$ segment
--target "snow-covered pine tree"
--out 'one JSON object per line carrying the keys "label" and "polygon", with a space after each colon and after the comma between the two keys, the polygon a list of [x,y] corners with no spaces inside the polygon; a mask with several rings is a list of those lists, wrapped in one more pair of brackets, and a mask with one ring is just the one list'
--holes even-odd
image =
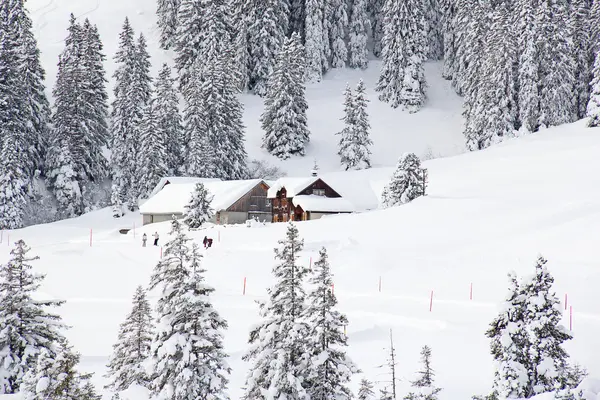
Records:
{"label": "snow-covered pine tree", "polygon": [[555,390],[568,388],[570,381],[570,368],[568,364],[569,356],[563,347],[565,342],[573,338],[572,334],[562,325],[562,309],[560,301],[552,289],[554,279],[546,267],[547,260],[539,255],[535,267],[535,274],[521,286],[524,302],[524,321],[527,327],[529,344],[528,355],[530,363],[529,378],[533,392],[529,393],[527,397]]}
{"label": "snow-covered pine tree", "polygon": [[587,124],[588,127],[596,127],[600,126],[600,49],[596,54],[594,65],[592,73],[592,79],[590,85],[590,98],[587,107],[587,117],[589,118]]}
{"label": "snow-covered pine tree", "polygon": [[136,115],[138,115],[137,105],[132,101],[131,92],[136,73],[135,69],[136,47],[134,40],[134,32],[127,18],[126,18],[121,32],[119,36],[119,48],[114,58],[117,66],[114,76],[115,82],[111,116],[111,129],[112,133],[111,144],[111,167],[113,184],[111,202],[115,210],[115,216],[123,215],[120,210],[127,199],[127,195],[132,184],[131,165],[136,158],[128,152],[134,147],[130,144],[135,141],[136,133]]}
{"label": "snow-covered pine tree", "polygon": [[345,125],[344,129],[340,132],[341,138],[339,144],[339,153],[341,160],[341,164],[345,166],[346,170],[351,169],[357,169],[370,168],[370,153],[369,146],[373,144],[369,136],[370,125],[368,120],[367,107],[368,98],[366,98],[364,82],[360,80],[356,89],[356,94],[354,97],[349,86],[346,87],[344,107],[345,114],[344,121]]}
{"label": "snow-covered pine tree", "polygon": [[5,264],[0,265],[0,332],[0,393],[8,394],[18,392],[25,374],[35,366],[36,358],[44,348],[53,354],[56,346],[63,337],[61,331],[66,328],[59,316],[49,313],[46,308],[60,306],[62,302],[46,300],[42,301],[33,299],[32,295],[38,290],[45,276],[33,273],[31,263],[39,258],[27,255],[30,249],[23,240],[18,240],[11,252],[11,259]]}
{"label": "snow-covered pine tree", "polygon": [[120,326],[118,341],[113,346],[113,351],[108,366],[108,372],[106,376],[111,382],[106,386],[116,392],[125,390],[133,384],[148,387],[150,382],[150,378],[145,370],[144,362],[149,357],[153,331],[151,306],[147,298],[146,291],[139,285],[133,297],[132,308],[125,320]]}
{"label": "snow-covered pine tree", "polygon": [[328,69],[329,63],[325,49],[327,37],[325,33],[324,18],[324,10],[325,2],[318,0],[306,0],[306,21],[305,25],[306,29],[305,38],[306,64],[306,79],[311,82],[317,82],[321,80],[324,71]]}
{"label": "snow-covered pine tree", "polygon": [[223,332],[227,327],[227,323],[211,305],[210,296],[215,290],[204,282],[204,271],[200,263],[201,256],[197,244],[189,245],[190,240],[185,234],[179,220],[173,220],[170,235],[174,238],[166,244],[162,260],[156,265],[151,279],[150,288],[160,290],[157,306],[157,332],[152,343],[150,364],[152,377],[151,392],[157,399],[227,399],[226,390],[230,370],[225,360],[227,356],[223,349]]}
{"label": "snow-covered pine tree", "polygon": [[[22,188],[28,185],[29,180],[26,176],[25,167],[21,161],[21,147],[23,143],[18,141],[18,136],[14,133],[21,125],[19,120],[15,114],[14,119],[5,124],[0,124],[0,135],[9,134],[3,137],[2,159],[0,161],[0,229],[17,229],[23,227],[23,217],[26,200]],[[0,59],[0,77],[2,74],[2,62]],[[13,107],[7,107],[8,111]],[[0,95],[2,90],[0,87]]]}
{"label": "snow-covered pine tree", "polygon": [[426,59],[431,60],[441,60],[444,55],[444,39],[442,31],[442,8],[440,3],[446,0],[424,0],[424,13],[427,51],[426,54]]}
{"label": "snow-covered pine tree", "polygon": [[434,386],[434,380],[435,374],[431,366],[431,348],[427,346],[423,346],[421,353],[421,361],[423,365],[422,370],[418,372],[419,379],[411,382],[411,386],[415,389],[408,394],[408,395],[403,398],[406,400],[437,400],[438,394],[442,389]]}
{"label": "snow-covered pine tree", "polygon": [[425,194],[425,181],[426,169],[422,168],[420,159],[414,153],[405,153],[400,159],[398,163],[397,168],[393,175],[389,184],[384,189],[382,195],[382,202],[384,207],[391,207],[407,203]]}
{"label": "snow-covered pine tree", "polygon": [[47,153],[47,179],[52,188],[58,207],[58,215],[63,218],[69,218],[80,215],[84,212],[84,207],[82,189],[79,182],[79,176],[76,171],[75,163],[73,159],[68,141],[63,135],[59,135],[52,140]]}
{"label": "snow-covered pine tree", "polygon": [[171,75],[171,69],[166,63],[161,69],[155,82],[155,97],[153,104],[157,127],[158,134],[165,143],[166,161],[168,173],[171,175],[178,175],[183,163],[183,143],[182,120],[179,111],[179,101],[174,82],[175,82]]}
{"label": "snow-covered pine tree", "polygon": [[589,28],[589,46],[590,56],[592,59],[600,49],[600,2],[596,1],[592,1],[591,3],[589,20],[588,24]]}
{"label": "snow-covered pine tree", "polygon": [[298,154],[303,156],[305,152],[305,146],[309,140],[310,133],[308,130],[306,112],[308,107],[305,97],[305,87],[302,79],[304,75],[303,54],[302,47],[298,34],[293,34],[291,38],[287,39],[278,57],[275,69],[270,79],[267,97],[265,101],[265,110],[261,117],[262,128],[265,132],[262,145],[269,153],[282,159],[287,159],[292,155]]}
{"label": "snow-covered pine tree", "polygon": [[160,32],[160,44],[162,49],[169,50],[175,43],[178,24],[178,12],[181,0],[157,0],[157,12],[158,25]]}
{"label": "snow-covered pine tree", "polygon": [[165,133],[159,129],[155,105],[154,104],[156,100],[152,100],[145,108],[143,117],[139,127],[140,133],[139,155],[140,163],[137,177],[138,181],[139,193],[142,198],[148,198],[153,189],[162,177],[166,176],[168,171],[167,164],[168,160],[166,137],[161,134]]}
{"label": "snow-covered pine tree", "polygon": [[376,89],[380,93],[379,100],[390,103],[395,108],[401,105],[410,112],[416,112],[422,107],[425,101],[425,80],[423,68],[423,63],[427,46],[426,41],[422,0],[387,0],[384,7],[385,18],[384,23],[384,36],[382,42],[382,59],[383,63]]}
{"label": "snow-covered pine tree", "polygon": [[306,321],[310,331],[308,337],[311,361],[308,368],[309,372],[308,393],[311,399],[349,399],[353,397],[348,385],[353,375],[359,371],[355,364],[347,355],[344,347],[348,346],[344,328],[348,323],[347,317],[343,314],[336,310],[337,300],[332,289],[333,277],[329,263],[326,249],[322,248],[319,253],[319,258],[312,267],[312,274],[309,280],[314,288],[308,297],[308,306],[305,312]]}
{"label": "snow-covered pine tree", "polygon": [[590,41],[590,30],[589,26],[590,16],[590,4],[589,0],[573,0],[570,5],[569,16],[569,28],[571,35],[574,62],[575,66],[574,71],[574,101],[577,112],[577,119],[585,118],[586,113],[586,109],[589,99],[589,84],[591,77]]}
{"label": "snow-covered pine tree", "polygon": [[286,1],[276,0],[251,0],[248,5],[248,45],[250,57],[249,64],[249,89],[259,96],[265,96],[267,93],[267,83],[274,71],[277,58],[284,43],[288,27],[289,15],[288,4]]}
{"label": "snow-covered pine tree", "polygon": [[275,257],[279,262],[273,269],[275,284],[267,290],[270,299],[260,305],[260,314],[262,321],[250,333],[250,349],[243,357],[244,361],[249,361],[253,364],[246,380],[244,400],[262,398],[267,390],[271,399],[284,398],[306,400],[310,398],[305,386],[308,382],[307,336],[310,328],[302,319],[306,308],[303,284],[308,270],[305,266],[297,264],[304,241],[300,239],[297,227],[291,221],[287,227],[286,239],[279,241],[280,247],[275,249]]}
{"label": "snow-covered pine tree", "polygon": [[457,43],[455,41],[455,33],[456,27],[454,26],[455,20],[457,0],[438,0],[441,10],[440,12],[441,16],[441,32],[443,40],[443,59],[444,57],[442,77],[448,80],[451,80],[453,76],[455,63],[455,56]]}
{"label": "snow-covered pine tree", "polygon": [[52,353],[47,351],[42,352],[37,359],[35,367],[26,375],[22,386],[22,390],[25,400],[45,400],[49,399],[64,400],[99,400],[102,398],[96,394],[90,380],[93,374],[81,373],[76,369],[80,361],[80,354],[74,351],[71,345],[69,345],[66,339],[62,339],[58,344],[56,351]]}
{"label": "snow-covered pine tree", "polygon": [[234,43],[235,55],[234,64],[235,66],[234,71],[238,79],[238,88],[240,92],[245,92],[249,86],[250,58],[248,40],[248,19],[247,21],[248,3],[244,0],[232,0],[233,2],[234,15],[233,15],[235,31],[233,43]]}
{"label": "snow-covered pine tree", "polygon": [[307,11],[307,0],[285,0],[289,5],[289,26],[287,34],[289,36],[295,32],[299,34],[301,38],[305,38],[305,33],[306,29],[305,25],[308,12]]}
{"label": "snow-covered pine tree", "polygon": [[515,33],[513,29],[514,25],[511,19],[511,10],[506,0],[497,3],[491,14],[490,29],[486,36],[477,85],[470,85],[465,103],[465,134],[467,147],[471,150],[480,150],[503,138],[512,136],[517,124],[517,78],[515,74],[515,65],[517,65],[517,47]]}
{"label": "snow-covered pine tree", "polygon": [[493,392],[490,398],[527,398],[532,391],[532,386],[529,374],[531,363],[528,355],[530,344],[524,319],[525,307],[525,301],[517,275],[509,273],[510,286],[501,312],[491,323],[486,335],[490,340],[490,347],[495,366]]}
{"label": "snow-covered pine tree", "polygon": [[373,47],[372,51],[375,57],[380,57],[382,53],[382,44],[384,33],[384,21],[385,15],[384,10],[385,0],[368,0],[368,11],[370,19],[371,32],[371,36],[373,43]]}
{"label": "snow-covered pine tree", "polygon": [[537,131],[539,127],[540,111],[539,86],[540,78],[539,51],[536,42],[538,35],[539,27],[537,23],[536,14],[536,0],[522,0],[519,2],[520,12],[520,23],[522,27],[519,31],[520,38],[520,53],[518,67],[518,76],[519,90],[518,95],[519,117],[519,122],[522,130],[526,132],[533,132]]}
{"label": "snow-covered pine tree", "polygon": [[326,0],[324,11],[324,28],[327,32],[327,36],[329,40],[329,47],[330,64],[331,68],[344,68],[348,59],[348,51],[346,41],[348,26],[348,12],[347,8],[348,4],[347,0]]}
{"label": "snow-covered pine tree", "polygon": [[348,45],[349,57],[349,66],[355,68],[366,69],[368,65],[368,58],[369,52],[367,42],[368,44],[368,33],[370,25],[370,21],[367,8],[368,4],[368,0],[353,0],[351,8],[349,31],[349,41]]}
{"label": "snow-covered pine tree", "polygon": [[183,222],[190,228],[199,228],[213,217],[214,213],[213,209],[211,208],[211,204],[213,197],[202,183],[197,183],[194,190],[191,194],[191,198],[186,206],[183,218]]}
{"label": "snow-covered pine tree", "polygon": [[375,392],[374,394],[373,387],[373,383],[368,380],[364,378],[362,379],[361,380],[360,385],[357,397],[358,400],[374,400]]}
{"label": "snow-covered pine tree", "polygon": [[389,392],[387,387],[382,388],[384,389],[380,389],[380,391],[379,400],[395,400],[395,397]]}

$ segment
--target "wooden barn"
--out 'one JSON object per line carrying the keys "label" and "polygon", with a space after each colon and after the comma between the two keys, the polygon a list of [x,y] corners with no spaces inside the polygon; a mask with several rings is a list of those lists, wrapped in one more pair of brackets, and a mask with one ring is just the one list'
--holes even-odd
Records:
{"label": "wooden barn", "polygon": [[[250,219],[256,219],[262,222],[271,220],[271,207],[267,195],[270,186],[263,180],[255,179],[253,180],[221,181],[206,181],[202,182],[212,197],[211,206],[214,212],[213,223],[222,224],[235,224],[244,223]],[[166,184],[160,191],[146,201],[140,208],[144,225],[171,220],[173,216],[181,218],[195,188],[196,183]]]}

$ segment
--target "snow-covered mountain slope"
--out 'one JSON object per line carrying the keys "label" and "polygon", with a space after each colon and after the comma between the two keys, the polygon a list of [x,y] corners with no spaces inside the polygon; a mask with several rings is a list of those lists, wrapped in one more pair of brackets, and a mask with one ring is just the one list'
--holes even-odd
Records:
{"label": "snow-covered mountain slope", "polygon": [[[600,219],[600,181],[595,173],[600,167],[600,138],[596,129],[587,129],[582,122],[503,143],[488,150],[426,162],[430,177],[428,196],[398,208],[355,215],[337,216],[297,224],[306,244],[301,260],[308,265],[323,245],[328,248],[341,310],[348,315],[349,352],[369,379],[381,382],[389,378],[380,366],[385,361],[390,329],[393,329],[399,364],[399,395],[404,395],[418,365],[420,346],[431,345],[442,400],[463,399],[489,391],[493,371],[485,331],[506,293],[508,271],[515,270],[520,274],[531,274],[538,252],[549,259],[548,267],[556,280],[555,289],[561,300],[566,293],[573,308],[573,333],[576,338],[566,345],[573,359],[588,368],[592,377],[600,377],[600,361],[595,350],[600,348],[600,271],[597,260]],[[47,274],[43,295],[68,300],[61,313],[72,328],[67,335],[83,356],[83,367],[96,372],[95,383],[103,385],[104,366],[137,284],[147,285],[151,271],[160,256],[160,248],[141,248],[141,234],[159,232],[163,245],[167,240],[169,223],[140,227],[141,218],[135,214],[115,221],[106,209],[75,219],[3,233],[0,262],[8,257],[7,240],[25,239],[41,258],[34,266]],[[213,302],[230,324],[225,343],[233,370],[229,393],[238,400],[249,364],[242,362],[250,327],[259,320],[255,300],[263,298],[272,281],[273,249],[286,230],[285,223],[249,228],[245,226],[215,227],[193,233],[198,242],[206,235],[215,239],[214,247],[206,252],[207,281],[217,289]],[[136,222],[136,229],[127,235],[118,234],[118,228],[132,228]],[[242,295],[243,278],[247,279],[246,295]],[[433,308],[429,312],[430,293],[433,291]],[[473,300],[468,300],[471,282],[473,286]],[[90,229],[94,231],[90,248]]]}
{"label": "snow-covered mountain slope", "polygon": [[[260,148],[263,134],[259,120],[263,107],[263,99],[252,95],[243,95],[245,107],[244,122],[247,127],[246,148],[250,158],[265,159],[274,164],[280,165],[290,175],[305,175],[316,159],[322,171],[340,170],[337,144],[340,138],[334,134],[343,128],[343,91],[347,83],[354,88],[361,77],[365,82],[370,103],[368,110],[372,127],[371,136],[374,143],[372,160],[374,166],[393,166],[403,152],[412,152],[424,157],[456,155],[464,151],[464,139],[461,133],[462,118],[461,113],[462,101],[451,88],[449,83],[441,78],[441,65],[437,63],[426,64],[426,74],[429,86],[427,106],[419,113],[413,114],[397,109],[392,109],[388,104],[380,102],[374,90],[381,64],[374,60],[365,72],[347,69],[329,72],[323,82],[307,86],[307,100],[309,104],[308,121],[311,137],[306,157],[296,157],[284,162],[279,161]],[[157,75],[158,70],[165,61],[172,65],[173,54],[159,49],[155,12],[155,1],[85,0],[28,0],[27,5],[33,19],[34,29],[42,54],[42,63],[47,73],[47,91],[49,96],[56,77],[58,57],[63,48],[70,13],[81,19],[87,18],[98,26],[107,59],[105,63],[111,98],[115,65],[112,59],[118,47],[118,36],[126,15],[137,34],[142,33],[147,37],[153,76]]]}

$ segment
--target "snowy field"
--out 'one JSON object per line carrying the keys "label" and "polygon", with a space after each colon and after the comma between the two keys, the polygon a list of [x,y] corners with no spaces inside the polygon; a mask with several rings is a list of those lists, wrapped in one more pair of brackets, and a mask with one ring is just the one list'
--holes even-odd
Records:
{"label": "snowy field", "polygon": [[[306,175],[316,159],[322,171],[334,171],[340,168],[337,154],[339,137],[334,134],[343,128],[343,90],[348,82],[354,89],[361,77],[365,82],[370,102],[368,110],[372,126],[371,137],[374,143],[372,160],[374,166],[393,166],[403,152],[413,152],[420,156],[449,156],[464,152],[464,139],[462,135],[462,101],[454,92],[449,83],[441,78],[441,63],[426,64],[429,99],[424,110],[415,114],[409,114],[379,101],[374,90],[378,78],[380,62],[374,60],[367,71],[346,70],[330,71],[323,82],[307,86],[308,123],[312,138],[306,150],[306,158],[296,157],[284,162],[279,161],[261,149],[263,132],[260,126],[259,117],[263,110],[263,99],[252,95],[242,95],[245,106],[244,122],[247,128],[246,139],[246,148],[250,158],[265,159],[280,166],[291,175]],[[56,77],[58,57],[63,48],[70,13],[81,19],[89,18],[92,23],[97,25],[104,44],[104,51],[107,56],[105,66],[109,83],[109,94],[112,98],[114,65],[113,58],[118,46],[118,38],[125,16],[129,17],[136,34],[142,33],[148,38],[148,49],[151,56],[153,77],[157,75],[159,68],[166,62],[172,65],[173,54],[159,49],[155,12],[155,1],[89,0],[27,0],[27,6],[31,13],[35,32],[42,54],[42,62],[47,74],[47,91],[49,96]]]}
{"label": "snowy field", "polygon": [[[348,315],[349,352],[369,380],[384,381],[389,378],[379,366],[385,362],[389,330],[393,328],[401,381],[398,394],[404,396],[418,364],[420,346],[431,345],[442,400],[466,399],[489,391],[492,379],[492,361],[484,334],[507,290],[506,274],[512,269],[521,274],[531,273],[538,252],[548,258],[558,297],[568,294],[573,310],[573,331],[575,339],[566,345],[573,359],[589,369],[591,376],[600,376],[600,293],[597,289],[600,275],[596,249],[600,238],[600,180],[594,172],[600,168],[600,136],[581,122],[508,142],[484,151],[429,161],[430,180],[429,195],[395,209],[348,216],[337,216],[297,224],[306,244],[301,260],[308,265],[322,245],[328,248],[341,310]],[[166,241],[169,223],[140,227],[141,217],[133,214],[115,221],[106,209],[79,218],[2,234],[0,262],[7,260],[10,242],[23,237],[41,259],[34,266],[47,274],[42,295],[66,300],[61,313],[71,328],[66,335],[83,355],[83,368],[96,372],[94,383],[103,385],[104,366],[137,284],[147,285],[152,270],[160,255],[160,248],[141,248],[141,234],[159,232],[163,245]],[[207,281],[217,289],[213,302],[230,324],[225,343],[233,370],[230,387],[231,399],[239,399],[249,365],[241,361],[251,325],[259,321],[255,300],[265,298],[265,288],[272,283],[273,249],[286,230],[285,223],[258,227],[235,226],[215,227],[192,234],[199,242],[206,234],[216,242],[206,253]],[[135,227],[135,231],[122,236],[117,229]],[[429,311],[430,294],[433,289],[433,308]],[[244,277],[247,281],[246,295],[242,295]],[[473,300],[468,300],[471,282],[473,286]],[[90,228],[94,231],[90,248]]]}

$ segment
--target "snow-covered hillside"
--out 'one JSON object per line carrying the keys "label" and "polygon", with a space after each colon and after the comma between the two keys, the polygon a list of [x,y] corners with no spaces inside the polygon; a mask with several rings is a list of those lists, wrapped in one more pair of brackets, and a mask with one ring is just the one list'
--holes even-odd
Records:
{"label": "snow-covered hillside", "polygon": [[[369,380],[383,381],[388,378],[379,366],[385,361],[389,330],[393,329],[399,361],[400,394],[404,394],[417,367],[421,345],[431,345],[442,400],[466,399],[475,394],[486,394],[491,386],[492,362],[484,333],[507,289],[506,273],[514,269],[520,274],[531,274],[538,252],[549,259],[548,267],[556,280],[555,288],[560,299],[567,293],[573,309],[573,340],[566,346],[573,359],[588,368],[591,376],[600,377],[600,360],[594,350],[600,348],[600,295],[596,284],[600,279],[596,253],[600,220],[600,183],[594,172],[600,168],[600,137],[581,122],[506,142],[484,151],[428,161],[430,183],[428,196],[394,209],[347,216],[336,216],[297,224],[306,244],[302,259],[307,265],[323,245],[328,248],[341,310],[348,315],[349,352]],[[75,219],[3,233],[0,262],[7,259],[10,242],[23,237],[41,258],[35,267],[47,274],[43,295],[68,300],[61,313],[72,328],[66,335],[82,354],[84,368],[96,372],[95,383],[103,385],[104,366],[137,284],[148,284],[150,273],[160,256],[160,248],[141,248],[141,234],[159,232],[163,244],[167,239],[168,223],[140,227],[141,218],[134,214],[119,220],[112,219],[107,209]],[[215,306],[229,322],[225,343],[233,370],[229,393],[237,400],[249,365],[241,361],[251,325],[259,320],[255,300],[265,297],[265,288],[272,283],[273,249],[284,235],[286,224],[274,224],[262,227],[230,226],[192,233],[199,242],[205,234],[215,239],[214,247],[206,252],[207,281],[216,287]],[[136,228],[127,235],[119,235],[118,228],[132,228]],[[433,289],[433,310],[429,312],[430,293]],[[243,278],[247,279],[246,295],[242,295]],[[471,282],[473,286],[473,300],[468,300]],[[90,248],[90,228],[94,233]]]}
{"label": "snow-covered hillside", "polygon": [[[331,71],[322,82],[307,86],[308,122],[311,138],[306,157],[295,157],[282,163],[261,149],[263,132],[260,126],[259,117],[263,110],[263,99],[252,95],[244,95],[246,135],[246,147],[250,158],[265,159],[280,166],[291,175],[307,173],[316,159],[322,171],[332,171],[340,169],[337,152],[339,137],[334,134],[343,128],[343,90],[348,82],[354,88],[361,77],[365,82],[370,103],[369,111],[372,128],[371,135],[373,143],[373,166],[393,166],[403,152],[413,152],[420,156],[431,157],[455,155],[464,152],[464,139],[462,135],[461,99],[454,93],[449,83],[441,78],[441,65],[437,63],[426,64],[429,98],[424,110],[413,115],[399,109],[392,109],[388,104],[380,102],[374,89],[379,73],[380,61],[372,61],[367,71],[345,70]],[[87,18],[98,27],[107,57],[106,67],[111,98],[114,81],[112,77],[115,69],[113,58],[117,48],[119,34],[125,17],[129,17],[136,34],[143,33],[147,38],[152,64],[152,73],[154,77],[164,62],[172,64],[173,54],[159,49],[154,1],[82,0],[28,0],[27,5],[34,23],[34,29],[42,55],[42,64],[47,74],[47,91],[49,95],[56,79],[58,56],[63,49],[70,13],[81,19]]]}

